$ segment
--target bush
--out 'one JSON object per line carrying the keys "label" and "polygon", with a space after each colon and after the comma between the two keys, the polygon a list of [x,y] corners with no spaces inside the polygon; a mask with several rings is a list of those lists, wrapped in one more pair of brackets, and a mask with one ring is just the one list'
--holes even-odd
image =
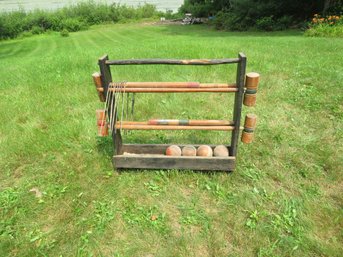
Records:
{"label": "bush", "polygon": [[19,36],[20,38],[31,37],[33,35],[31,31],[26,31],[22,32]]}
{"label": "bush", "polygon": [[61,22],[61,27],[62,29],[66,29],[71,32],[74,32],[87,28],[87,25],[83,22],[75,18],[67,18]]}
{"label": "bush", "polygon": [[62,31],[61,29],[60,35],[63,37],[68,37],[69,35],[69,31],[67,29],[63,29]]}
{"label": "bush", "polygon": [[31,32],[31,33],[35,35],[40,34],[42,34],[44,31],[44,29],[40,27],[35,25],[35,26],[32,27]]}
{"label": "bush", "polygon": [[293,22],[293,18],[290,16],[286,16],[288,15],[284,16],[280,18],[276,21],[274,26],[274,30],[283,30],[287,29],[291,26]]}
{"label": "bush", "polygon": [[260,19],[259,18],[256,22],[256,25],[255,25],[257,29],[262,30],[268,31],[272,31],[274,27],[273,27],[274,25],[273,16],[268,16],[270,17],[264,17]]}
{"label": "bush", "polygon": [[317,14],[316,13],[314,17],[308,25],[308,29],[306,30],[304,34],[305,36],[316,37],[343,37],[343,21],[341,17],[336,15],[332,15],[325,17],[321,17],[321,16]]}
{"label": "bush", "polygon": [[21,10],[8,13],[4,12],[0,12],[0,39],[14,38],[16,37],[25,31],[30,31],[34,34],[39,34],[49,30],[60,31],[65,29],[71,32],[77,31],[88,28],[91,25],[109,22],[125,21],[131,19],[136,19],[156,17],[162,14],[156,10],[155,6],[149,4],[145,4],[135,8],[117,4],[108,5],[103,3],[96,3],[92,0],[87,2],[83,2],[53,11],[35,10],[27,13]]}

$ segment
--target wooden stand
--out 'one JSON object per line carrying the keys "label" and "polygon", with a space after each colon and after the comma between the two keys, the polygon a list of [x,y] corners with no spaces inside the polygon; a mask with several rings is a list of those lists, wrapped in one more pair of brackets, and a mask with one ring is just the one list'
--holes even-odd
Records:
{"label": "wooden stand", "polygon": [[[92,74],[100,100],[105,101],[104,97],[110,91],[129,93],[191,93],[195,92],[230,93],[235,93],[233,112],[233,117],[232,121],[222,120],[148,120],[147,122],[129,121],[115,121],[111,129],[114,146],[113,166],[117,169],[135,169],[139,168],[146,169],[180,169],[203,170],[217,170],[230,171],[234,170],[237,153],[239,134],[242,127],[240,126],[243,97],[245,93],[245,81],[246,59],[245,54],[239,53],[238,58],[224,59],[177,60],[169,59],[109,60],[107,55],[100,58],[98,63],[100,68],[100,74]],[[215,157],[183,156],[177,157],[165,155],[165,151],[171,145],[161,144],[124,144],[121,133],[122,129],[133,130],[212,130],[227,131],[231,133],[231,144],[226,146],[229,151],[229,156],[225,157]],[[223,83],[176,82],[128,82],[121,84],[113,83],[110,68],[111,65],[153,65],[210,65],[237,64],[236,82],[231,84]],[[251,84],[255,85],[256,79],[253,78],[253,83],[249,82],[251,77],[247,78],[247,87]],[[113,113],[109,106],[108,113]],[[211,145],[212,150],[217,146]]]}

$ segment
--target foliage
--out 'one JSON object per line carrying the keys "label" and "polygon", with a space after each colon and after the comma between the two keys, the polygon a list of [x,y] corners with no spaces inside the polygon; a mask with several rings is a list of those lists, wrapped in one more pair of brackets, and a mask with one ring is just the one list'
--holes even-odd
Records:
{"label": "foliage", "polygon": [[304,34],[305,36],[316,37],[343,37],[343,20],[341,16],[335,15],[331,15],[322,17],[320,16],[321,15],[315,14],[313,18],[309,24],[308,25],[308,29],[306,30]]}
{"label": "foliage", "polygon": [[343,0],[327,0],[309,1],[287,0],[232,0],[228,1],[220,0],[186,0],[179,10],[181,13],[190,12],[195,16],[200,16],[207,17],[214,14],[215,15],[215,19],[214,23],[217,28],[231,30],[247,30],[250,28],[255,28],[268,31],[275,30],[283,30],[295,24],[298,24],[311,17],[313,14],[321,12],[326,13],[335,11],[339,13],[338,9],[342,10]]}
{"label": "foliage", "polygon": [[60,35],[63,37],[68,37],[69,35],[69,31],[65,28],[61,30]]}
{"label": "foliage", "polygon": [[0,39],[14,38],[25,31],[30,31],[34,34],[40,34],[48,30],[60,31],[66,29],[71,32],[73,32],[85,29],[92,25],[111,22],[115,22],[136,19],[141,19],[155,17],[162,15],[162,13],[158,12],[155,6],[150,4],[141,5],[135,8],[114,3],[110,5],[103,3],[97,3],[93,1],[86,2],[79,2],[75,5],[71,5],[54,11],[39,10],[39,9],[30,12],[26,12],[21,9],[11,12],[0,12]]}

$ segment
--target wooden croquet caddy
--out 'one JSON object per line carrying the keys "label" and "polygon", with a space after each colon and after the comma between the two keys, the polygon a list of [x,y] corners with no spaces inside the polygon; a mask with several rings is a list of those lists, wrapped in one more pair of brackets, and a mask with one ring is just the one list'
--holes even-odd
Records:
{"label": "wooden croquet caddy", "polygon": [[[236,159],[240,130],[242,130],[242,142],[247,143],[252,143],[254,132],[256,125],[256,116],[252,114],[248,114],[245,118],[244,128],[240,126],[241,119],[242,105],[250,106],[254,106],[256,102],[256,96],[259,79],[259,74],[254,72],[246,74],[246,66],[247,58],[243,53],[239,53],[238,58],[222,59],[200,59],[186,60],[164,59],[141,59],[119,60],[109,60],[107,55],[100,58],[98,62],[100,69],[100,73],[97,72],[93,74],[93,78],[100,101],[105,102],[111,91],[126,93],[180,93],[209,92],[234,93],[233,117],[232,121],[216,120],[148,120],[148,122],[126,121],[115,119],[110,126],[104,119],[104,115],[114,112],[113,105],[107,107],[106,113],[97,112],[98,122],[98,127],[100,135],[106,135],[109,127],[113,138],[114,148],[113,164],[116,169],[180,169],[203,170],[217,170],[230,171],[234,170]],[[121,130],[209,130],[226,131],[231,132],[231,143],[228,147],[230,156],[224,157],[177,156],[165,156],[166,148],[171,145],[163,144],[124,144],[122,139]],[[175,82],[126,82],[125,84],[113,83],[110,66],[115,65],[223,65],[225,64],[237,64],[237,69],[236,82],[232,84],[222,83]],[[104,120],[99,122],[99,117]],[[211,145],[212,150],[216,145]]]}

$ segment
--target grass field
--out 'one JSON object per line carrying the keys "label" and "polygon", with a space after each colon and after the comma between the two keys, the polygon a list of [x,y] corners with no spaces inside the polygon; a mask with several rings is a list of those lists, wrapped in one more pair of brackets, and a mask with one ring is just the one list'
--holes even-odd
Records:
{"label": "grass field", "polygon": [[[132,24],[100,26],[62,38],[58,33],[0,42],[0,216],[0,256],[258,256],[342,256],[343,248],[342,170],[343,122],[343,39],[305,38],[297,31],[274,33],[240,33],[218,32],[202,26],[158,26]],[[91,78],[92,72],[97,71],[97,58],[106,53],[112,58],[221,58],[236,57],[241,50],[249,57],[247,70],[261,73],[261,81],[256,108],[244,108],[244,113],[253,112],[259,116],[255,142],[250,145],[240,144],[237,169],[232,173],[201,173],[189,171],[129,171],[119,174],[113,171],[111,163],[112,145],[110,139],[96,138],[95,109],[102,107],[97,97]],[[186,95],[171,94],[167,95],[136,95],[136,117],[139,121],[151,118],[231,118],[230,100],[226,94],[202,94]],[[113,76],[116,81],[188,81],[215,82],[234,81],[234,67],[181,67],[132,66],[113,69]],[[224,133],[155,132],[132,132],[125,136],[125,142],[194,143],[227,143],[230,137]],[[37,198],[31,189],[35,189],[43,195]]]}

